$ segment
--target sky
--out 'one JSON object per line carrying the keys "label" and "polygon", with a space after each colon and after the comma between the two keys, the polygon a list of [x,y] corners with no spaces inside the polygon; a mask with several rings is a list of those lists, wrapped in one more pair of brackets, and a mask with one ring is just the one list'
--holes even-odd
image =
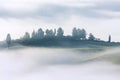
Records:
{"label": "sky", "polygon": [[111,35],[112,37],[112,41],[120,41],[120,36],[119,38],[120,30],[119,32],[120,28],[120,1],[118,0],[0,0],[0,41],[5,40],[7,34],[10,33],[13,40],[19,38],[23,36],[25,32],[29,32],[30,34],[33,30],[37,31],[37,29],[42,28],[45,32],[45,29],[52,29],[56,28],[61,27],[64,29],[65,33],[65,35],[71,35],[71,34],[73,27],[76,27],[82,29],[82,28],[86,29],[87,33],[87,34],[92,33],[94,34],[94,36],[103,40],[108,40],[108,36]]}

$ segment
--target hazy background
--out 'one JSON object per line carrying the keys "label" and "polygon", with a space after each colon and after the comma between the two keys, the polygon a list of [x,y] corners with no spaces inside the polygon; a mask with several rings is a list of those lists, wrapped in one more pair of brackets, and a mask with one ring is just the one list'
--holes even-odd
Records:
{"label": "hazy background", "polygon": [[103,40],[107,40],[108,39],[108,35],[111,34],[112,36],[112,40],[115,41],[120,41],[119,33],[120,29],[120,1],[118,0],[0,0],[0,40],[4,40],[6,37],[7,33],[10,33],[12,36],[12,38],[18,38],[23,35],[26,31],[31,33],[33,30],[34,29],[36,30],[41,27],[42,28],[45,30],[47,28],[55,28],[62,27],[65,31],[65,35],[70,35],[71,31],[73,27],[85,28],[89,34],[89,32],[91,32],[97,37],[103,39]]}

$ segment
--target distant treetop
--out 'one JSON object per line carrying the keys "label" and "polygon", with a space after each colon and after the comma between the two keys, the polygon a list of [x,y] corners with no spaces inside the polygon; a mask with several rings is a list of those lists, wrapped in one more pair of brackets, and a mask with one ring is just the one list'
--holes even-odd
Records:
{"label": "distant treetop", "polygon": [[[89,33],[89,35],[86,34],[88,34],[86,30],[83,28],[79,29],[81,28],[76,28],[75,26],[72,30],[72,33],[71,34],[73,35],[67,36],[64,35],[64,30],[60,27],[57,29],[48,29],[44,30],[41,28],[40,27],[37,31],[33,30],[33,32],[31,34],[27,32],[25,32],[24,36],[18,40],[26,41],[31,40],[37,40],[52,39],[57,39],[62,40],[63,39],[68,40],[72,39],[70,40],[83,40],[96,41],[94,40],[98,41],[102,41],[101,40],[100,38],[96,38],[92,33]],[[8,46],[9,47],[11,43],[11,37],[9,33],[6,38],[6,42]],[[108,42],[111,42],[111,35],[109,35],[108,40]]]}
{"label": "distant treetop", "polygon": [[[64,30],[60,27],[56,30],[57,29],[52,30],[54,29],[47,29],[44,31],[41,29],[43,28],[39,28],[36,32],[34,29],[32,33],[30,37],[30,34],[27,32],[26,32],[22,39],[26,40],[31,39],[41,39],[48,38],[59,37],[57,38],[65,37],[64,34]],[[95,37],[91,32],[88,36],[88,39],[87,37],[87,33],[85,29],[82,29],[74,27],[72,30],[72,33],[71,38],[75,40],[95,40],[96,39]]]}

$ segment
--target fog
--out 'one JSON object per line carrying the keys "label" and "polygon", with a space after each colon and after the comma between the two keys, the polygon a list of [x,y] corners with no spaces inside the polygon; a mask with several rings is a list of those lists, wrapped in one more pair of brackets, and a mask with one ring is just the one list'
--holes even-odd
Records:
{"label": "fog", "polygon": [[32,48],[28,47],[30,48],[11,49],[0,50],[0,80],[119,80],[120,78],[120,56],[120,52],[119,48],[107,48],[103,49],[81,48],[36,48],[34,47]]}

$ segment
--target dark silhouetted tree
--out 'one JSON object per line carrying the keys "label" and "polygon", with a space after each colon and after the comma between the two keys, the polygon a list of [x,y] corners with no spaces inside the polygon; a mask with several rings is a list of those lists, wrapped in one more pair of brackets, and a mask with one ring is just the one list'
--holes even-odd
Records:
{"label": "dark silhouetted tree", "polygon": [[91,33],[90,32],[88,39],[89,40],[95,40],[95,38],[93,34]]}
{"label": "dark silhouetted tree", "polygon": [[82,39],[82,34],[81,29],[77,28],[79,29],[77,29],[78,39]]}
{"label": "dark silhouetted tree", "polygon": [[86,38],[87,33],[86,33],[85,29],[78,29],[80,28],[76,29],[78,28],[73,28],[72,33],[72,35],[74,38],[80,40],[78,39],[83,40],[87,39]]}
{"label": "dark silhouetted tree", "polygon": [[29,40],[30,38],[30,34],[27,32],[25,32],[25,34],[23,38],[25,40]]}
{"label": "dark silhouetted tree", "polygon": [[77,39],[78,35],[78,32],[75,26],[72,31],[72,37],[76,39]]}
{"label": "dark silhouetted tree", "polygon": [[58,28],[57,33],[58,38],[59,37],[63,37],[64,33],[63,29],[61,28],[62,27]]}
{"label": "dark silhouetted tree", "polygon": [[52,29],[49,30],[48,28],[46,31],[46,37],[50,37],[48,38],[53,37],[54,37],[56,33],[56,30],[53,31]]}
{"label": "dark silhouetted tree", "polygon": [[49,32],[50,37],[53,37],[54,35],[54,33],[52,29],[50,29]]}
{"label": "dark silhouetted tree", "polygon": [[33,29],[32,35],[32,39],[35,39],[36,38],[36,34],[34,30]]}
{"label": "dark silhouetted tree", "polygon": [[49,35],[49,30],[47,28],[45,32],[46,32],[46,37],[50,36]]}
{"label": "dark silhouetted tree", "polygon": [[7,34],[6,41],[8,48],[10,47],[11,43],[11,38],[10,34]]}
{"label": "dark silhouetted tree", "polygon": [[79,29],[79,28],[76,30],[77,38],[81,40],[85,40],[86,38],[87,33],[86,33],[85,29]]}
{"label": "dark silhouetted tree", "polygon": [[109,35],[108,42],[111,42],[111,35]]}
{"label": "dark silhouetted tree", "polygon": [[81,29],[80,33],[81,31],[81,39],[83,40],[87,39],[86,38],[87,33],[86,33],[85,29]]}
{"label": "dark silhouetted tree", "polygon": [[40,28],[39,30],[38,28],[37,37],[39,39],[45,38],[44,37],[44,31]]}

